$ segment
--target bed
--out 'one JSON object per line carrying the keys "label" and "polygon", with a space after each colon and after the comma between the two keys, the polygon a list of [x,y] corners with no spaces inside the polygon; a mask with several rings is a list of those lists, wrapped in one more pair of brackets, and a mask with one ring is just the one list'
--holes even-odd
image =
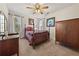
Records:
{"label": "bed", "polygon": [[40,44],[49,40],[49,32],[48,31],[44,31],[40,30],[41,31],[33,30],[32,27],[28,27],[26,28],[25,29],[25,34],[24,34],[26,39],[28,40],[30,47],[31,45],[34,49],[35,47],[35,46]]}

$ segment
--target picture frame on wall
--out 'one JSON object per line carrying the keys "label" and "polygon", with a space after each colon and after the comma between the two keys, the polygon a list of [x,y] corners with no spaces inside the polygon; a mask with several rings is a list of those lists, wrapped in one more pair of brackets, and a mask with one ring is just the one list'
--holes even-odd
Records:
{"label": "picture frame on wall", "polygon": [[34,19],[30,18],[27,20],[29,21],[29,25],[33,25],[34,21]]}
{"label": "picture frame on wall", "polygon": [[55,25],[55,17],[50,17],[52,18],[48,18],[47,21],[47,27],[54,27]]}

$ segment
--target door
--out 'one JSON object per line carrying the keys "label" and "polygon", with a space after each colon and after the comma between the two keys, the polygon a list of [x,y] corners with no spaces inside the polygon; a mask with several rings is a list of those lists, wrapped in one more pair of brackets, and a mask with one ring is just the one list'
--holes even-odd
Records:
{"label": "door", "polygon": [[56,25],[56,41],[58,41],[62,43],[65,43],[66,41],[66,23],[64,22],[57,22]]}
{"label": "door", "polygon": [[67,45],[75,48],[76,47],[78,47],[79,49],[79,20],[75,19],[74,20],[68,21],[67,22]]}

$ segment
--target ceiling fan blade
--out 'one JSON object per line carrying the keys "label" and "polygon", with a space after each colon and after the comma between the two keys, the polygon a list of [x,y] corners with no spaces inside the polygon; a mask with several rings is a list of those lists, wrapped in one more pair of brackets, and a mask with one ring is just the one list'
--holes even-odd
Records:
{"label": "ceiling fan blade", "polygon": [[30,9],[34,9],[31,7],[26,7],[26,8]]}
{"label": "ceiling fan blade", "polygon": [[33,12],[34,15],[36,12]]}
{"label": "ceiling fan blade", "polygon": [[43,14],[43,12],[39,12],[42,14]]}
{"label": "ceiling fan blade", "polygon": [[42,9],[48,9],[48,6],[44,6],[46,7],[42,7]]}
{"label": "ceiling fan blade", "polygon": [[40,8],[40,13],[43,14],[43,10],[41,9]]}

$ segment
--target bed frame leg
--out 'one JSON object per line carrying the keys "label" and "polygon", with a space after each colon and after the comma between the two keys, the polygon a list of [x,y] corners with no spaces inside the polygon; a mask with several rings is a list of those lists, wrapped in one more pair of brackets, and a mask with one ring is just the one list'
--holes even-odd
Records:
{"label": "bed frame leg", "polygon": [[35,46],[33,46],[33,49],[35,49]]}
{"label": "bed frame leg", "polygon": [[34,44],[32,45],[33,49],[35,49],[35,45]]}

